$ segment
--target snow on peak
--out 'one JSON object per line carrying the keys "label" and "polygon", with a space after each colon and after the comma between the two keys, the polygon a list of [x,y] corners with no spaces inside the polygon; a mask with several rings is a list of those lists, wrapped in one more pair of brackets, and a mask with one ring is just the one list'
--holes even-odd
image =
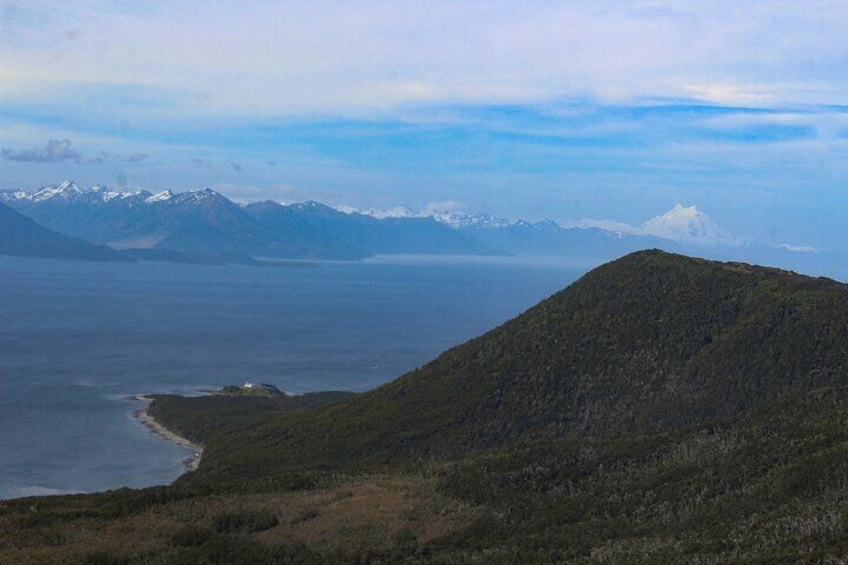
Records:
{"label": "snow on peak", "polygon": [[309,201],[297,202],[288,204],[284,204],[283,206],[296,211],[310,211],[308,210],[316,211],[329,209],[334,211],[335,209],[316,201],[312,200],[307,200]]}
{"label": "snow on peak", "polygon": [[208,187],[204,187],[199,189],[195,189],[187,192],[180,193],[175,195],[174,202],[185,203],[193,203],[208,202],[219,198],[223,198],[218,192]]}
{"label": "snow on peak", "polygon": [[678,203],[666,213],[646,221],[643,225],[644,232],[650,235],[681,242],[710,245],[715,244],[734,244],[738,242],[715,224],[705,213],[698,211],[695,205],[686,207]]}
{"label": "snow on peak", "polygon": [[68,192],[77,193],[82,192],[78,186],[75,182],[69,180],[65,180],[58,184],[53,186],[57,191],[62,192]]}
{"label": "snow on peak", "polygon": [[516,223],[502,218],[494,217],[487,213],[471,214],[467,214],[455,212],[444,212],[431,215],[435,220],[457,229],[470,227],[481,228],[485,228],[508,227]]}
{"label": "snow on peak", "polygon": [[429,204],[424,210],[416,211],[406,207],[400,206],[387,209],[378,209],[374,208],[361,210],[351,207],[344,207],[343,212],[348,213],[358,213],[374,217],[378,219],[395,218],[430,218],[455,229],[471,227],[507,227],[515,224],[515,222],[501,218],[495,217],[487,213],[469,214],[461,211],[461,204],[453,202]]}
{"label": "snow on peak", "polygon": [[90,192],[97,194],[103,202],[107,202],[113,199],[118,198],[126,198],[133,193],[120,192],[118,191],[110,190],[106,187],[98,184],[91,187]]}
{"label": "snow on peak", "polygon": [[218,193],[212,189],[208,187],[204,187],[202,188],[189,191],[189,194],[193,195],[199,199],[211,197],[218,196]]}
{"label": "snow on peak", "polygon": [[360,213],[380,219],[391,218],[412,218],[421,217],[421,214],[405,207],[399,206],[383,210],[371,208],[371,209],[361,211]]}
{"label": "snow on peak", "polygon": [[67,180],[58,184],[45,187],[41,189],[32,195],[32,200],[36,202],[44,201],[56,197],[61,198],[65,200],[69,200],[76,196],[80,195],[83,191],[72,181],[67,181]]}
{"label": "snow on peak", "polygon": [[32,193],[21,189],[16,190],[0,191],[0,198],[6,201],[21,200],[28,200],[32,198]]}
{"label": "snow on peak", "polygon": [[165,190],[160,192],[145,199],[145,203],[155,203],[160,202],[167,201],[173,198],[174,194],[169,190]]}

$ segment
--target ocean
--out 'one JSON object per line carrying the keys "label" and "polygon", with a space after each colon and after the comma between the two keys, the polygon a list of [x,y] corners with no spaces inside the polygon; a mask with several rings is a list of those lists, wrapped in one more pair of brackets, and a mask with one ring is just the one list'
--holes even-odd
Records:
{"label": "ocean", "polygon": [[362,262],[328,262],[285,264],[271,267],[178,265],[161,263],[109,264],[0,257],[0,498],[78,492],[167,484],[185,471],[183,462],[192,453],[153,434],[133,416],[142,404],[127,397],[147,393],[200,394],[208,390],[249,381],[270,383],[291,394],[320,390],[366,391],[421,365],[448,348],[495,327],[572,282],[591,266],[584,263],[534,261],[504,258],[388,257]]}

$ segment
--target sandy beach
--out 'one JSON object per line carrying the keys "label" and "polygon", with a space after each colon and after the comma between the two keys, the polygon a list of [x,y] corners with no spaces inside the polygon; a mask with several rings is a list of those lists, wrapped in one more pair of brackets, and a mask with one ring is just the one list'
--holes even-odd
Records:
{"label": "sandy beach", "polygon": [[145,407],[139,410],[134,413],[135,417],[156,434],[171,442],[194,451],[194,455],[188,458],[184,462],[188,470],[193,470],[197,469],[200,463],[203,449],[202,445],[194,443],[183,437],[176,434],[162,425],[151,416],[148,411],[148,407],[152,399],[143,395],[129,397],[130,400],[137,400],[145,403]]}

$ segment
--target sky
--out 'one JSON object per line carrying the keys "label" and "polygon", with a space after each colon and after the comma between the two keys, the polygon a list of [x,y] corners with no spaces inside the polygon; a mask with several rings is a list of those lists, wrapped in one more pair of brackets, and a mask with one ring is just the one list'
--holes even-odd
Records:
{"label": "sky", "polygon": [[845,0],[579,1],[200,1],[161,2],[0,0],[0,188],[31,190],[66,179],[120,189],[185,190],[208,186],[235,200],[315,201],[357,208],[451,209],[531,220],[552,219],[563,225],[622,224],[638,226],[676,207],[696,206],[727,233],[768,243],[820,249],[845,249],[848,244],[848,4]]}

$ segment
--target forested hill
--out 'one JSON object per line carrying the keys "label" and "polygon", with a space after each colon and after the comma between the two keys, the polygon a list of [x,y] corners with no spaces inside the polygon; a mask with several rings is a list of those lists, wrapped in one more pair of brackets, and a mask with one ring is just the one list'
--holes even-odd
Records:
{"label": "forested hill", "polygon": [[427,365],[369,393],[304,415],[282,414],[251,430],[209,442],[204,464],[187,482],[222,483],[233,477],[307,469],[389,464],[426,458],[443,459],[536,438],[612,438],[675,430],[738,415],[753,407],[822,386],[848,384],[848,286],[826,279],[815,279],[775,269],[694,259],[658,251],[638,252],[595,269],[574,284],[493,331],[449,351]]}
{"label": "forested hill", "polygon": [[148,409],[160,422],[205,446],[200,467],[168,487],[0,501],[0,563],[147,563],[318,564],[572,563],[580,565],[710,563],[846,563],[848,552],[848,287],[837,282],[741,264],[717,263],[649,250],[636,253],[594,270],[568,288],[489,333],[449,351],[427,365],[373,391],[352,397],[337,393],[293,397],[232,394],[190,398],[158,397]]}

